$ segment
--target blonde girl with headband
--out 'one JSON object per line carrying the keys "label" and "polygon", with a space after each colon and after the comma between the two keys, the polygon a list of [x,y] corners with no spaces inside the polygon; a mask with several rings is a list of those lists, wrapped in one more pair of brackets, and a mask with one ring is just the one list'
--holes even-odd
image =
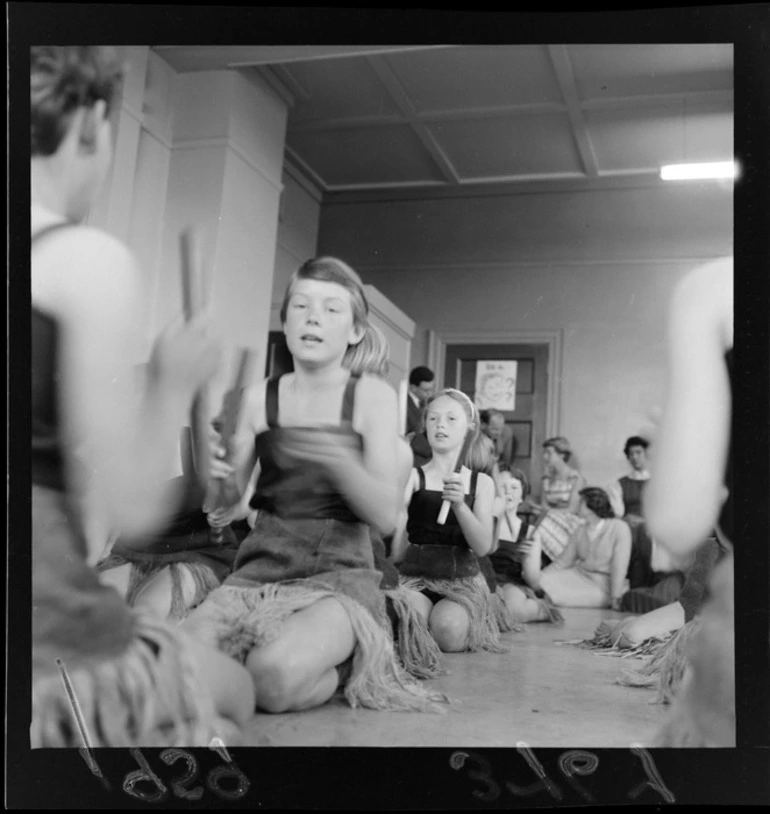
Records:
{"label": "blonde girl with headband", "polygon": [[[464,465],[457,474],[454,469],[468,432],[472,436],[467,459],[485,460],[477,408],[464,393],[448,387],[427,401],[424,422],[433,458],[419,469],[413,469],[406,488],[407,521],[394,549],[394,558],[399,565],[403,586],[410,590],[411,601],[428,626],[440,649],[445,652],[488,650],[502,652],[491,592],[480,568],[479,559],[491,551],[493,544],[493,507],[495,489],[492,477]],[[451,508],[444,524],[437,522],[443,500],[449,501]]]}
{"label": "blonde girl with headband", "polygon": [[267,712],[299,711],[322,705],[341,688],[350,705],[381,709],[431,709],[435,698],[410,679],[398,663],[386,625],[384,596],[380,588],[382,575],[375,567],[369,527],[387,535],[394,528],[398,510],[397,400],[394,390],[379,377],[360,372],[379,354],[379,340],[369,324],[367,302],[359,276],[339,258],[325,257],[308,260],[292,275],[281,309],[281,320],[295,370],[250,388],[246,393],[243,426],[231,445],[229,461],[215,437],[211,477],[220,478],[234,474],[244,490],[257,462],[261,470],[249,506],[258,511],[254,528],[240,545],[231,574],[184,622],[185,627],[245,665],[253,679],[259,708]]}

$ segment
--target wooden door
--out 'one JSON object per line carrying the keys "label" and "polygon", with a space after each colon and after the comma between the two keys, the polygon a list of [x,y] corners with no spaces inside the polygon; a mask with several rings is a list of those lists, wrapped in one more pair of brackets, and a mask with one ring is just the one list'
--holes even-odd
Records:
{"label": "wooden door", "polygon": [[536,344],[450,344],[446,345],[444,381],[445,385],[461,390],[473,399],[475,395],[476,362],[480,360],[501,360],[517,362],[517,372],[514,411],[502,411],[517,441],[517,447],[514,465],[525,473],[529,479],[534,495],[539,495],[541,478],[543,473],[542,444],[545,439],[546,425],[548,346]]}

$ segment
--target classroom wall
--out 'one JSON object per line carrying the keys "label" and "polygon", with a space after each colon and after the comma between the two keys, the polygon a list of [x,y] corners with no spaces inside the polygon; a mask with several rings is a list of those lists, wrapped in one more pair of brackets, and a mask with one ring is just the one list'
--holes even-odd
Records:
{"label": "classroom wall", "polygon": [[571,439],[578,461],[591,484],[604,484],[626,470],[622,449],[625,439],[648,424],[648,411],[663,404],[665,380],[665,311],[675,283],[700,260],[732,251],[731,192],[718,187],[690,188],[625,190],[584,193],[546,194],[327,205],[322,209],[319,251],[336,251],[418,325],[411,364],[428,362],[427,332],[503,332],[507,330],[560,330],[563,337],[559,432]]}
{"label": "classroom wall", "polygon": [[[214,402],[228,384],[238,347],[247,346],[263,351],[269,325],[275,263],[287,112],[286,103],[253,72],[225,71],[178,73],[146,45],[118,48],[126,69],[124,89],[116,117],[114,166],[100,198],[89,215],[89,223],[105,229],[128,244],[136,256],[143,297],[139,345],[131,352],[134,365],[147,361],[155,335],[182,312],[180,233],[190,226],[198,231],[211,313],[227,353],[220,379],[214,384]],[[317,230],[317,212],[311,220]]]}
{"label": "classroom wall", "polygon": [[[245,346],[264,354],[270,317],[288,105],[253,72],[225,71],[178,73],[146,45],[118,48],[126,69],[124,89],[115,120],[115,162],[110,176],[87,221],[126,242],[135,254],[143,296],[137,346],[129,351],[138,376],[158,333],[182,313],[180,233],[191,226],[197,230],[211,316],[225,351],[223,366],[211,389],[211,405],[218,411],[224,391],[232,381],[239,348]],[[181,472],[179,460],[170,463],[169,477]]]}
{"label": "classroom wall", "polygon": [[271,330],[280,330],[279,312],[284,293],[293,272],[303,263],[317,254],[317,245],[321,206],[321,193],[309,183],[297,178],[288,165],[284,164],[283,175],[283,188],[280,205],[272,293]]}

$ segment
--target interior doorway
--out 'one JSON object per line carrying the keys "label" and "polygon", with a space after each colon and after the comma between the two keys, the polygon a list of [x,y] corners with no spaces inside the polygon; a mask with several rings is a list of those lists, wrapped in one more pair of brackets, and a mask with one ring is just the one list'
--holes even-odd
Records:
{"label": "interior doorway", "polygon": [[504,401],[495,407],[501,410],[516,442],[514,465],[526,474],[535,493],[539,493],[539,486],[543,471],[541,448],[546,436],[546,414],[548,359],[548,346],[539,344],[447,344],[445,354],[444,385],[455,387],[474,399],[476,392],[478,363],[485,361],[516,362],[516,371],[513,409],[507,409]]}

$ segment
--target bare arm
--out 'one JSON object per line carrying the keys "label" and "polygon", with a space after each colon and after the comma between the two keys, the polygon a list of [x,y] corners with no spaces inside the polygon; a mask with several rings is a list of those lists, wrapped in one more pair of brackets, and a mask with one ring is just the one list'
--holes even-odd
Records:
{"label": "bare arm", "polygon": [[222,355],[206,337],[201,321],[191,326],[178,324],[164,334],[156,344],[144,393],[136,397],[132,363],[142,342],[136,326],[142,324],[137,270],[129,252],[118,241],[94,229],[69,230],[37,253],[33,263],[33,300],[54,313],[63,325],[61,354],[63,431],[68,465],[77,459],[78,466],[70,471],[70,478],[81,470],[85,477],[72,481],[74,488],[87,496],[91,507],[111,526],[131,535],[151,530],[175,508],[164,488],[176,463],[178,433],[187,420],[192,397],[197,388],[215,372]]}
{"label": "bare arm", "polygon": [[577,514],[581,498],[580,497],[579,492],[585,487],[586,483],[584,476],[580,473],[577,473],[577,478],[575,478],[569,500],[568,509],[571,513]]}
{"label": "bare arm", "polygon": [[610,569],[610,588],[613,604],[619,603],[624,591],[625,582],[631,554],[632,543],[631,530],[624,521],[613,521],[617,532],[613,550]]}
{"label": "bare arm", "polygon": [[562,553],[554,563],[559,568],[564,569],[572,567],[577,563],[578,559],[577,542],[576,537],[582,531],[579,527],[570,538]]}
{"label": "bare arm", "polygon": [[398,436],[398,409],[396,393],[388,383],[378,378],[364,375],[357,385],[354,424],[363,437],[363,459],[347,456],[332,471],[338,486],[352,508],[362,520],[374,526],[384,534],[389,534],[394,530],[400,508],[402,490],[398,487],[402,456],[399,448],[395,442]]}
{"label": "bare arm", "polygon": [[478,476],[476,488],[476,497],[472,511],[465,502],[452,502],[452,510],[455,514],[466,541],[471,549],[479,556],[485,556],[491,552],[493,543],[493,518],[494,484],[491,478],[481,472]]}
{"label": "bare arm", "polygon": [[731,260],[720,260],[700,267],[683,279],[674,291],[669,314],[669,363],[667,399],[654,449],[653,474],[644,496],[645,513],[650,534],[673,553],[691,552],[715,527],[723,496],[723,483],[729,439],[731,396],[724,354],[732,345],[733,280]]}
{"label": "bare arm", "polygon": [[418,487],[418,476],[416,470],[412,469],[409,476],[404,492],[403,504],[399,514],[393,541],[391,555],[394,562],[398,563],[402,561],[409,543],[406,531],[407,520],[408,518],[407,512],[408,506],[412,496]]}
{"label": "bare arm", "polygon": [[616,517],[621,518],[625,515],[625,504],[624,504],[622,488],[619,480],[615,480],[610,483],[606,489],[611,505]]}

